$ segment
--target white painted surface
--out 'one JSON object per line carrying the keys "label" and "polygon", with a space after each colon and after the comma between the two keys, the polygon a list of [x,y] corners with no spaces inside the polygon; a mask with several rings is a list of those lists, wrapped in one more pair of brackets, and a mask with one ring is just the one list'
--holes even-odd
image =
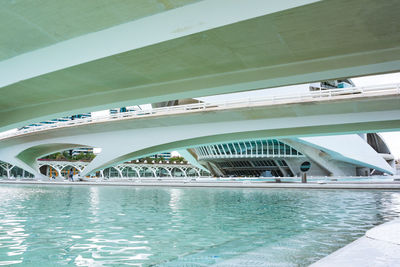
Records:
{"label": "white painted surface", "polygon": [[330,136],[318,137],[311,137],[299,138],[300,142],[307,144],[320,149],[330,154],[332,158],[354,164],[362,164],[371,168],[375,168],[381,171],[391,170],[391,173],[394,174],[395,170],[389,166],[389,165],[370,145],[366,145],[366,141],[362,139],[359,135],[355,134],[351,135]]}
{"label": "white painted surface", "polygon": [[[261,97],[254,96],[245,100],[241,99],[221,100],[217,102],[210,102],[154,108],[142,109],[125,112],[121,112],[116,114],[110,114],[109,110],[93,112],[91,117],[77,119],[57,122],[49,124],[47,123],[35,122],[38,126],[20,130],[15,129],[6,131],[0,133],[0,139],[24,134],[32,132],[43,131],[56,128],[71,127],[78,125],[91,124],[102,122],[114,121],[119,119],[140,118],[150,117],[164,115],[171,115],[213,110],[217,111],[241,108],[247,108],[263,106],[271,106],[287,104],[313,103],[340,100],[366,98],[389,95],[394,96],[400,95],[400,83],[395,84],[375,85],[364,87],[356,87],[344,88],[316,91],[309,91],[296,94],[287,94],[275,96],[273,95]],[[385,119],[394,119],[390,116],[387,116]]]}
{"label": "white painted surface", "polygon": [[357,266],[364,267],[378,267],[382,266],[389,267],[400,266],[400,219],[395,220],[369,230],[365,236],[355,241],[350,244],[315,263],[310,266],[314,267],[353,267]]}
{"label": "white painted surface", "polygon": [[67,184],[80,186],[91,185],[118,186],[156,186],[179,187],[210,187],[233,188],[281,188],[304,189],[359,189],[400,190],[400,183],[369,183],[365,184],[357,183],[332,183],[328,184],[308,183],[305,184],[301,183],[271,183],[247,181],[219,181],[215,178],[199,178],[195,180],[189,179],[164,179],[160,181],[156,179],[146,178],[134,180],[130,182],[126,181],[122,182],[121,180],[114,182],[105,182],[100,180],[87,182],[73,182],[65,181],[61,182],[55,181],[51,181],[47,176],[46,180],[32,181],[20,181],[0,180],[0,184],[38,184],[59,185],[63,185]]}
{"label": "white painted surface", "polygon": [[367,230],[366,237],[373,239],[378,240],[379,240],[391,243],[398,245],[400,245],[400,218],[399,220],[386,223],[382,225],[376,227],[368,231]]}
{"label": "white painted surface", "polygon": [[[19,142],[8,146],[5,142],[0,151],[0,159],[4,161],[20,167],[34,174],[35,166],[30,166],[18,159],[17,155],[28,148],[48,144],[74,144],[76,148],[85,146],[102,148],[102,152],[85,168],[83,176],[94,170],[99,169],[129,160],[129,154],[155,146],[177,142],[175,149],[186,149],[179,146],[178,142],[189,139],[209,137],[214,135],[238,133],[245,135],[249,132],[272,130],[276,131],[277,137],[283,137],[294,129],[298,129],[306,127],[327,127],[339,125],[348,125],[365,123],[369,125],[378,122],[400,120],[400,113],[397,106],[397,88],[390,84],[386,89],[393,91],[386,97],[393,105],[387,105],[374,112],[360,110],[359,99],[366,101],[373,106],[376,98],[370,95],[366,98],[362,93],[341,95],[343,91],[334,90],[338,95],[332,98],[335,104],[341,105],[340,100],[348,100],[344,103],[358,109],[358,112],[336,113],[326,113],[323,109],[330,101],[332,92],[321,92],[329,96],[320,98],[319,91],[316,98],[312,96],[299,102],[299,98],[289,100],[295,104],[293,109],[294,115],[285,117],[277,116],[254,116],[253,111],[250,107],[258,107],[258,114],[272,105],[280,113],[292,108],[288,103],[286,98],[276,99],[258,100],[251,104],[240,102],[232,103],[227,107],[224,102],[219,106],[213,107],[203,103],[150,110],[152,114],[126,113],[121,113],[114,117],[109,117],[97,120],[91,118],[71,121],[54,125],[38,127],[41,131],[29,129],[22,131]],[[350,138],[334,137],[328,142],[317,138],[313,139],[314,144],[324,148],[339,160],[379,169],[385,172],[392,173],[393,169],[383,161],[376,158],[377,154],[371,154],[371,150],[364,140],[358,136]],[[124,127],[131,125],[136,118],[142,122],[148,119],[155,119],[163,121],[163,125],[154,120],[150,120],[150,124],[143,128],[134,128]],[[118,123],[119,128],[113,128],[112,132],[104,131],[95,126],[104,122],[105,124],[114,122]],[[206,113],[215,115],[216,120],[212,122],[202,120]],[[57,131],[72,130],[68,137],[58,137]],[[307,116],[303,113],[310,107],[315,108],[317,112]],[[361,147],[365,147],[366,155],[358,155],[365,151],[357,149]],[[324,103],[318,107],[319,101]],[[93,126],[98,132],[93,132]],[[352,88],[353,91],[361,88]],[[382,96],[382,91],[377,94]],[[174,123],[169,122],[170,118]],[[179,119],[179,123],[174,122]],[[44,155],[35,155],[39,157]]]}
{"label": "white painted surface", "polygon": [[88,62],[114,55],[152,45],[196,33],[242,21],[319,1],[320,0],[299,0],[295,1],[287,0],[272,1],[256,0],[205,0],[194,4],[188,5],[112,27],[104,30],[88,34],[65,41],[11,58],[0,63],[0,88],[17,82]]}

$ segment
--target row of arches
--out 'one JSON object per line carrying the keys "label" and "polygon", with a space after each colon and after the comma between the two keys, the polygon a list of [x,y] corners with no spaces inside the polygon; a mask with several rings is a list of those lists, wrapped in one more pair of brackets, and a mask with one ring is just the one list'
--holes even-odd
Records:
{"label": "row of arches", "polygon": [[[111,167],[101,170],[96,173],[96,176],[100,178],[130,178],[155,177],[159,178],[166,177],[164,178],[183,177],[194,177],[209,176],[209,173],[190,165],[172,165],[150,164],[122,164]],[[39,162],[39,172],[49,177],[61,177],[66,179],[73,175],[81,173],[88,163],[84,162]]]}
{"label": "row of arches", "polygon": [[59,168],[56,166],[46,165],[42,165],[39,169],[40,173],[45,175],[49,177],[60,177],[67,178],[71,176],[72,175],[80,174],[82,170],[78,167],[71,166],[67,166]]}
{"label": "row of arches", "polygon": [[46,176],[55,178],[56,177],[68,178],[74,175],[76,175],[80,174],[85,167],[90,163],[86,162],[83,162],[79,161],[75,162],[61,161],[38,161],[39,172],[45,175]]}
{"label": "row of arches", "polygon": [[152,177],[193,177],[208,176],[209,174],[201,170],[194,167],[172,166],[142,166],[144,165],[137,166],[120,165],[108,168],[103,170],[102,173],[103,177],[108,178],[119,177],[117,178]]}

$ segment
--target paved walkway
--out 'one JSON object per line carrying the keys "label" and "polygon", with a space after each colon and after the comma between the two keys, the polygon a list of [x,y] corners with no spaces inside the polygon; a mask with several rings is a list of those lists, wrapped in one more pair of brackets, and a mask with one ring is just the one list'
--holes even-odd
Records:
{"label": "paved walkway", "polygon": [[310,266],[314,267],[334,267],[341,266],[339,267],[353,266],[371,267],[390,266],[400,266],[400,219],[395,220],[378,226],[366,232],[365,236],[355,241],[331,254]]}
{"label": "paved walkway", "polygon": [[253,181],[219,181],[169,180],[123,181],[114,181],[78,182],[56,181],[46,181],[28,180],[24,181],[18,180],[0,180],[0,184],[32,184],[55,185],[90,185],[113,186],[154,186],[177,187],[210,187],[233,188],[282,188],[305,189],[370,189],[393,190],[400,190],[400,182],[383,182],[367,183],[363,182],[355,183],[334,182],[330,183],[297,183],[293,182],[289,183],[281,183]]}

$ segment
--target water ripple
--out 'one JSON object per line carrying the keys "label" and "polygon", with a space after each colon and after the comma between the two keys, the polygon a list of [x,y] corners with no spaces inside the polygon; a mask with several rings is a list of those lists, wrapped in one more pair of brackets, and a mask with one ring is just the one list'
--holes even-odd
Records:
{"label": "water ripple", "polygon": [[27,186],[1,185],[0,190],[0,265],[20,264],[34,266],[56,265],[101,266],[129,265],[136,266],[208,266],[213,264],[218,266],[264,266],[267,261],[269,266],[305,266],[363,235],[367,229],[398,216],[400,212],[400,192],[316,190],[310,191],[290,190],[226,189],[129,188],[113,187]]}

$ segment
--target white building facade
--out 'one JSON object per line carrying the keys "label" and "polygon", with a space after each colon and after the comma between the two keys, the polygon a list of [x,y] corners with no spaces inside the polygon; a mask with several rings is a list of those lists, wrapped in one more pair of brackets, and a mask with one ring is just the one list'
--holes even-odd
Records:
{"label": "white building facade", "polygon": [[190,150],[197,162],[206,168],[216,176],[242,176],[265,177],[293,177],[300,176],[305,171],[311,176],[360,176],[381,175],[385,174],[390,175],[394,174],[394,158],[380,135],[375,133],[332,136],[277,139],[265,139],[233,142],[196,147]]}

